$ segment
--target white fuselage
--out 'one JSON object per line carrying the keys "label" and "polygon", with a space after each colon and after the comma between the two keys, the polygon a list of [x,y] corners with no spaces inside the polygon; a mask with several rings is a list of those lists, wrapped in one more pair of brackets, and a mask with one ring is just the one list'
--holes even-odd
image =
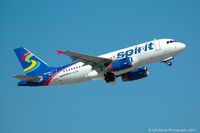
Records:
{"label": "white fuselage", "polygon": [[[121,70],[122,71],[118,71],[112,72],[117,76],[126,73],[141,66],[168,58],[168,57],[173,56],[180,52],[185,48],[185,44],[184,44],[180,42],[176,42],[171,39],[158,39],[160,40],[155,40],[136,45],[126,48],[112,52],[98,56],[101,57],[110,59],[115,60],[121,59],[127,57],[132,57],[133,61],[137,60],[137,64],[130,68]],[[104,79],[104,75],[103,71],[97,72],[99,71],[93,70],[91,65],[85,65],[81,62],[78,62],[74,64],[63,69],[56,73],[56,74],[52,80],[51,80],[49,85],[58,85],[62,84],[75,83],[92,80]]]}

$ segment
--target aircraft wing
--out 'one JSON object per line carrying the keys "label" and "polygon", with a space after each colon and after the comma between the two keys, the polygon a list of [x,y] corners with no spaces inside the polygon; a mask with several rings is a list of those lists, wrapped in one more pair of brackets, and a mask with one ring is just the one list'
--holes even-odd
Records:
{"label": "aircraft wing", "polygon": [[41,79],[41,77],[30,76],[24,75],[15,75],[14,77],[24,81],[33,82],[39,82]]}
{"label": "aircraft wing", "polygon": [[65,51],[59,50],[57,50],[58,55],[59,54],[63,54],[69,56],[71,58],[73,59],[71,60],[79,61],[89,65],[93,66],[94,68],[95,69],[101,66],[104,66],[109,63],[113,61],[110,59],[99,57],[88,55],[74,52],[66,50]]}

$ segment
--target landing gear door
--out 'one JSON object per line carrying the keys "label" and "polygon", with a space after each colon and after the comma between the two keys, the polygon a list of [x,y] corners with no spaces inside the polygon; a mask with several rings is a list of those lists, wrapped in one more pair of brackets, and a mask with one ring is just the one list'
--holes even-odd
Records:
{"label": "landing gear door", "polygon": [[155,51],[157,51],[161,50],[161,49],[160,45],[159,40],[154,39],[154,47]]}

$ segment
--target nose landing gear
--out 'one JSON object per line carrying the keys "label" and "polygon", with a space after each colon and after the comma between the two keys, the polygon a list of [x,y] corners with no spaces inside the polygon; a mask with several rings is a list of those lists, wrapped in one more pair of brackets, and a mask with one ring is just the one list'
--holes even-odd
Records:
{"label": "nose landing gear", "polygon": [[172,66],[172,62],[170,61],[166,63],[168,66]]}
{"label": "nose landing gear", "polygon": [[172,66],[172,64],[171,60],[175,58],[172,56],[171,57],[161,60],[161,63],[167,64],[168,66]]}

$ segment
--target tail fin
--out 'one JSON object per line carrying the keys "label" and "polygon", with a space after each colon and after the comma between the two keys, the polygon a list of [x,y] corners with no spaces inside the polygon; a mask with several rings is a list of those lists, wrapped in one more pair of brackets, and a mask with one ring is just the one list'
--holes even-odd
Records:
{"label": "tail fin", "polygon": [[39,58],[33,54],[28,50],[25,48],[22,47],[14,49],[15,53],[17,56],[23,68],[23,69],[26,74],[26,75],[30,75],[33,76],[38,75],[42,73],[46,72],[50,69],[49,65],[48,65],[43,61]]}

